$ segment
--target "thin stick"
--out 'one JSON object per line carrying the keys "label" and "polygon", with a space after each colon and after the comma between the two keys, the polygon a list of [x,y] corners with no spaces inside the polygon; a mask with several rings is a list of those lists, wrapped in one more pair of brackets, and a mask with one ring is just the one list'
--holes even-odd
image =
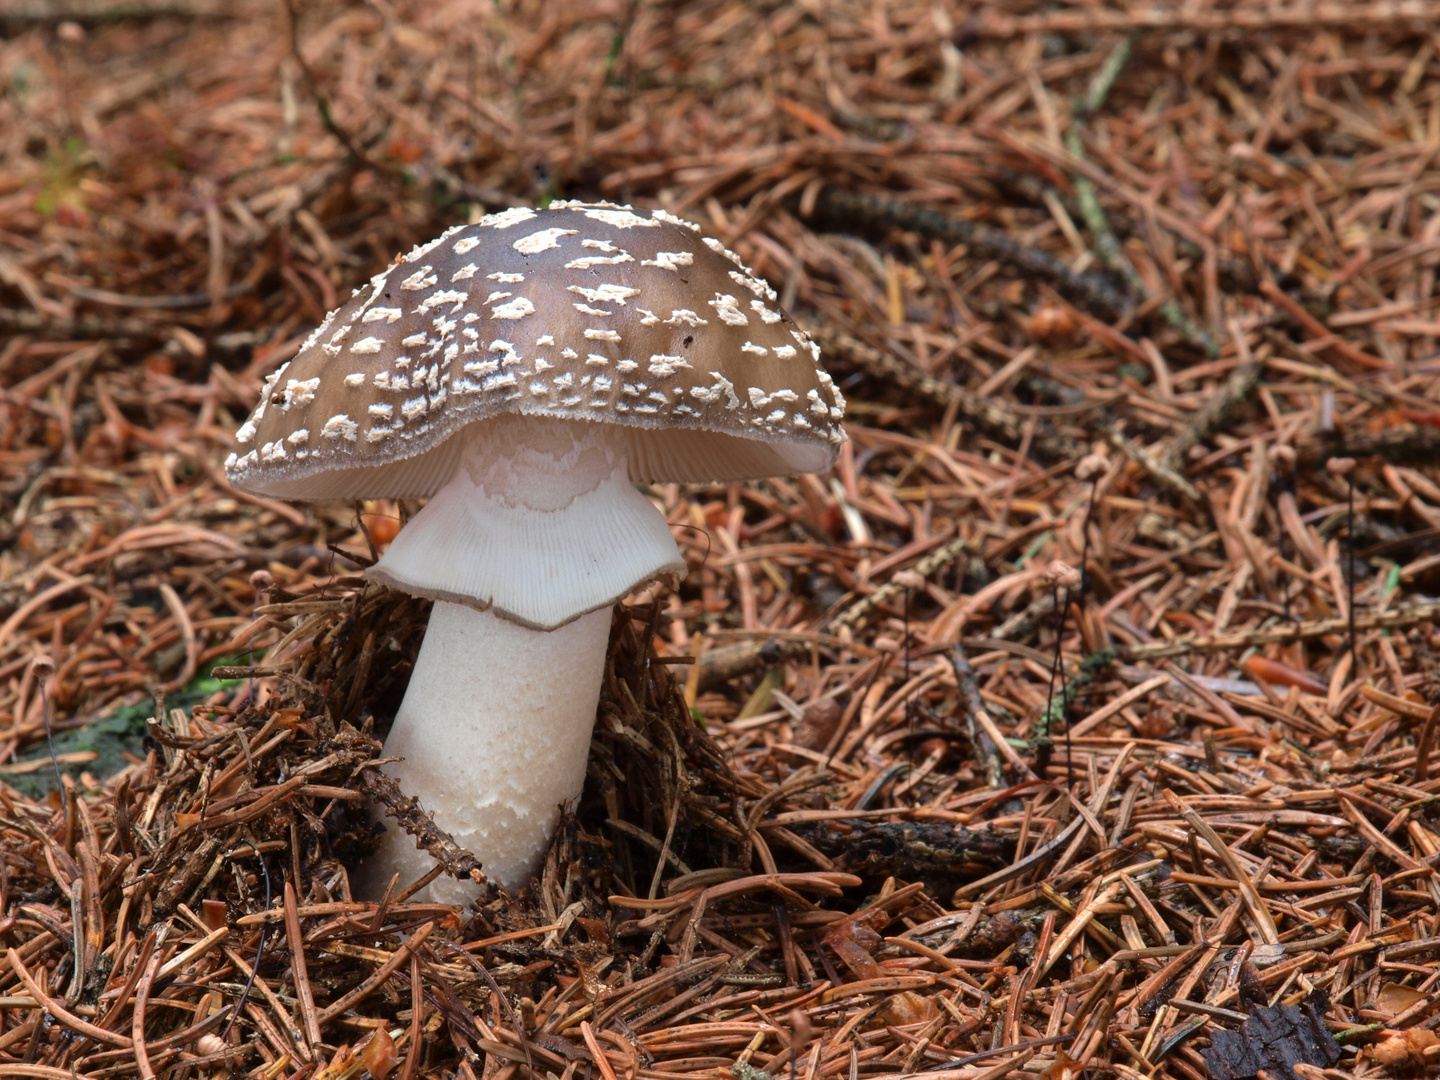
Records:
{"label": "thin stick", "polygon": [[1251,6],[1223,9],[1195,6],[1108,9],[1082,8],[1047,10],[1039,14],[1009,15],[1004,5],[997,5],[965,27],[967,32],[979,37],[1009,38],[1043,34],[1100,33],[1119,30],[1167,31],[1185,29],[1207,32],[1238,30],[1253,33],[1283,29],[1334,30],[1349,26],[1363,27],[1371,33],[1391,24],[1412,22],[1427,23],[1440,17],[1440,5],[1404,0],[1389,0],[1357,6],[1350,3]]}
{"label": "thin stick", "polygon": [[64,784],[53,740],[51,709],[46,686],[47,675],[55,670],[54,660],[49,655],[40,655],[35,658],[32,665],[42,703],[42,713],[49,756],[54,770],[57,790],[60,796],[63,816],[62,820],[68,821],[69,815],[68,799],[70,795]]}
{"label": "thin stick", "polygon": [[315,1007],[306,966],[304,940],[300,929],[295,891],[292,882],[286,880],[284,887],[285,928],[292,959],[292,973],[306,1034],[312,1051],[321,1045],[320,1019]]}
{"label": "thin stick", "polygon": [[[1124,253],[1097,198],[1093,183],[1085,175],[1077,174],[1074,178],[1076,198],[1081,214],[1094,237],[1097,252],[1103,264],[1122,277],[1134,295],[1149,298],[1150,291]],[[1112,87],[1130,59],[1138,34],[1130,33],[1117,44],[1093,78],[1084,97],[1076,103],[1074,119],[1065,136],[1066,149],[1073,159],[1083,161],[1086,155],[1079,127],[1101,109]],[[1218,355],[1218,349],[1211,337],[1196,326],[1173,299],[1166,298],[1157,308],[1161,317],[1190,343],[1210,356]]]}
{"label": "thin stick", "polygon": [[1056,678],[1062,663],[1062,639],[1065,623],[1065,608],[1060,602],[1061,589],[1064,589],[1067,599],[1080,582],[1081,576],[1075,569],[1062,561],[1057,560],[1050,563],[1043,572],[1043,579],[1048,580],[1052,587],[1052,599],[1055,610],[1056,649],[1052,663],[1050,685],[1045,709],[1036,725],[1034,741],[1038,743],[1050,739],[1051,727],[1057,719],[1063,719],[1068,706],[1064,676],[1060,674],[1061,696],[1057,707],[1054,695]]}
{"label": "thin stick", "polygon": [[1087,597],[1090,580],[1088,561],[1090,546],[1090,528],[1092,524],[1098,498],[1099,474],[1091,477],[1091,489],[1086,514],[1082,528],[1082,547],[1080,565],[1081,578],[1078,592],[1077,601],[1082,608]]}
{"label": "thin stick", "polygon": [[1417,741],[1414,777],[1417,783],[1428,779],[1428,759],[1440,719],[1440,704],[1437,704],[1430,712],[1422,727]]}
{"label": "thin stick", "polygon": [[[265,950],[269,924],[261,923],[255,959],[243,990],[233,1009],[231,1016],[221,1037],[222,1041],[227,1041],[234,1025],[246,1003],[254,985]],[[261,853],[254,843],[247,839],[240,841],[251,848],[260,864],[265,888],[265,911],[269,910],[272,900],[271,884],[266,863]]]}
{"label": "thin stick", "polygon": [[905,588],[901,581],[921,582],[953,562],[968,550],[973,549],[973,543],[964,536],[949,542],[918,561],[908,573],[914,576],[906,578],[900,576],[908,571],[900,571],[889,580],[830,620],[823,629],[831,634],[843,626],[856,627],[880,606],[890,601]]}
{"label": "thin stick", "polygon": [[99,1042],[126,1049],[131,1046],[132,1040],[89,1023],[71,1013],[45,993],[23,963],[16,949],[10,948],[5,951],[10,968],[19,978],[29,994],[52,1016],[64,1026]]}
{"label": "thin stick", "polygon": [[[981,397],[961,385],[940,380],[887,352],[855,337],[813,311],[802,326],[820,344],[826,355],[857,368],[878,379],[892,381],[945,406],[954,405],[960,413],[998,438],[1018,443],[1023,436],[1023,417],[1000,403]],[[1037,452],[1047,458],[1062,459],[1080,456],[1084,451],[1084,444],[1041,427],[1032,443]]]}
{"label": "thin stick", "polygon": [[317,1025],[330,1022],[374,991],[411,956],[435,929],[436,923],[432,921],[424,924],[383,964],[373,973],[352,990],[328,1006],[316,1016]]}
{"label": "thin stick", "polygon": [[[1060,591],[1058,583],[1052,581],[1052,594],[1055,618],[1055,649],[1050,672],[1046,706],[1043,718],[1046,722],[1045,740],[1049,739],[1049,723],[1052,715],[1056,678],[1062,662],[1062,638],[1064,627],[1064,614],[1060,605]],[[1067,731],[1067,787],[1070,779],[1069,762],[1069,740]]]}
{"label": "thin stick", "polygon": [[424,990],[419,956],[411,951],[409,958],[409,970],[411,986],[411,998],[412,1014],[409,1032],[410,1040],[405,1063],[398,1080],[413,1080],[423,1054]]}
{"label": "thin stick", "polygon": [[1060,695],[1060,714],[1065,730],[1067,791],[1073,791],[1073,761],[1071,731],[1068,716],[1068,701],[1066,693],[1066,680],[1063,668],[1062,643],[1068,609],[1068,595],[1065,607],[1061,607],[1059,597],[1060,585],[1055,586],[1055,600],[1058,618],[1056,636],[1056,650],[1052,678],[1058,672]]}
{"label": "thin stick", "polygon": [[1268,908],[1261,899],[1248,874],[1225,842],[1203,818],[1194,809],[1187,805],[1167,787],[1161,794],[1172,809],[1181,814],[1194,832],[1206,840],[1222,864],[1236,881],[1246,907],[1255,921],[1266,944],[1279,944],[1278,930]]}
{"label": "thin stick", "polygon": [[[1346,631],[1348,621],[1342,617],[1277,625],[1259,629],[1209,636],[1183,636],[1170,641],[1146,642],[1123,651],[1129,660],[1150,660],[1183,655],[1193,652],[1216,652],[1268,644],[1284,644],[1304,640],[1310,640]],[[1355,617],[1356,629],[1392,629],[1434,620],[1440,616],[1440,602],[1429,601]]]}
{"label": "thin stick", "polygon": [[1337,457],[1329,460],[1326,467],[1331,474],[1344,477],[1347,484],[1347,560],[1348,565],[1347,584],[1347,614],[1352,677],[1359,678],[1358,654],[1358,641],[1354,598],[1355,590],[1354,490],[1354,472],[1356,465],[1355,458]]}
{"label": "thin stick", "polygon": [[1358,660],[1358,640],[1355,622],[1355,577],[1356,573],[1354,519],[1354,479],[1352,473],[1347,476],[1347,544],[1348,564],[1347,587],[1348,600],[1347,609],[1349,628],[1349,641],[1351,656],[1351,671],[1357,678],[1359,673]]}
{"label": "thin stick", "polygon": [[[911,597],[911,590],[906,586],[903,590],[903,604],[902,608],[903,630],[902,650],[903,654],[903,675],[905,684],[909,683],[911,675],[910,603]],[[913,709],[914,695],[905,699],[905,714],[907,727],[913,726]]]}
{"label": "thin stick", "polygon": [[155,1073],[150,1061],[145,1043],[145,1025],[148,999],[156,973],[160,965],[162,954],[158,947],[152,954],[143,974],[136,988],[136,1001],[132,1018],[132,1038],[133,1050],[138,1069],[142,1080],[154,1080]]}
{"label": "thin stick", "polygon": [[603,1077],[607,1080],[618,1080],[608,1059],[600,1047],[592,1029],[588,1021],[581,1021],[580,1026],[582,1037]]}

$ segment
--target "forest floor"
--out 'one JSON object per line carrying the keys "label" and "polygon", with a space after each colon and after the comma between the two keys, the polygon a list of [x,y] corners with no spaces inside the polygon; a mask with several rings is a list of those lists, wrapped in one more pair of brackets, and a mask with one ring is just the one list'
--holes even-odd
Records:
{"label": "forest floor", "polygon": [[[1440,37],[1440,2],[1068,5],[831,1],[452,0],[282,5],[260,0],[18,0],[0,9],[0,1074],[55,1079],[119,1076],[581,1078],[932,1076],[1394,1077],[1440,1073],[1440,778],[1432,778],[1440,713]],[[605,199],[679,213],[735,249],[814,336],[849,403],[846,447],[833,474],[725,487],[654,487],[691,570],[677,593],[653,589],[619,606],[586,791],[531,888],[461,909],[413,901],[409,883],[377,903],[353,900],[347,872],[375,841],[368,800],[396,801],[374,767],[422,637],[429,604],[367,584],[359,574],[417,504],[286,505],[232,490],[221,465],[262,381],[354,286],[444,227],[553,198]]]}

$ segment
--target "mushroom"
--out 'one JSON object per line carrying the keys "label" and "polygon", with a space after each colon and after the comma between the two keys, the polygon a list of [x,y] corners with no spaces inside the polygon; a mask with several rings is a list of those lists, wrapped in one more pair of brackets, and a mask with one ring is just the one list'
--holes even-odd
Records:
{"label": "mushroom", "polygon": [[[644,584],[683,577],[686,569],[663,516],[634,483],[734,481],[825,470],[842,442],[843,397],[819,364],[819,347],[779,308],[773,290],[716,241],[661,209],[647,214],[606,203],[556,202],[544,210],[514,208],[452,230],[403,257],[354,292],[269,379],[225,466],[237,489],[294,500],[429,497],[366,577],[436,601],[405,697],[386,742],[387,769],[458,843],[478,854],[490,879],[518,888],[536,871],[563,805],[580,795],[602,676],[612,604]],[[392,828],[368,871],[378,892],[396,871],[406,883],[433,869],[433,860]],[[475,894],[470,884],[441,878],[429,887],[430,898],[462,902]]]}

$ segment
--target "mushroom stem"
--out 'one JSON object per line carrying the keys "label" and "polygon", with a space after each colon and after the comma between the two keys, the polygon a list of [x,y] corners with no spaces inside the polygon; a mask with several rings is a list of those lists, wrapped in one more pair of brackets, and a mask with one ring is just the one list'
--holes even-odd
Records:
{"label": "mushroom stem", "polygon": [[[563,803],[580,796],[599,695],[611,618],[609,607],[594,611],[552,631],[536,631],[470,606],[437,601],[405,697],[385,745],[385,755],[404,758],[384,768],[406,791],[423,793],[423,805],[460,846],[480,855],[486,876],[510,888],[522,887],[537,870]],[[397,871],[402,888],[431,870],[435,861],[391,821],[379,851],[366,866],[364,876],[377,896]],[[431,901],[466,904],[478,891],[469,883],[441,876],[422,894]]]}
{"label": "mushroom stem", "polygon": [[[562,803],[578,798],[582,788],[614,602],[647,581],[683,575],[685,567],[663,514],[629,482],[623,441],[610,425],[502,416],[467,428],[452,475],[366,575],[407,592],[435,597],[436,604],[401,708],[385,745],[385,756],[405,759],[387,768],[406,792],[418,796],[439,827],[480,858],[486,876],[512,889],[525,885],[543,857]],[[362,888],[378,896],[396,871],[407,886],[434,865],[399,828],[391,828]],[[474,887],[439,878],[425,896],[462,904],[474,896]]]}

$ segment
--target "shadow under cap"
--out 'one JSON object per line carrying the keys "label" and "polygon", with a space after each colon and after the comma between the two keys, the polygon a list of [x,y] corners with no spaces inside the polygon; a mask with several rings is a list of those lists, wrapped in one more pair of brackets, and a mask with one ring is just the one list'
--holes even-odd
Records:
{"label": "shadow under cap", "polygon": [[[762,442],[719,432],[688,429],[632,428],[613,426],[625,445],[630,481],[639,484],[670,483],[728,483],[824,471],[833,464],[832,456],[823,446],[793,441]],[[433,449],[406,459],[381,464],[338,467],[297,477],[261,476],[244,484],[244,489],[268,497],[298,501],[317,501],[391,498],[429,498],[448,481],[457,466],[465,430],[503,420],[503,416],[475,422]]]}

